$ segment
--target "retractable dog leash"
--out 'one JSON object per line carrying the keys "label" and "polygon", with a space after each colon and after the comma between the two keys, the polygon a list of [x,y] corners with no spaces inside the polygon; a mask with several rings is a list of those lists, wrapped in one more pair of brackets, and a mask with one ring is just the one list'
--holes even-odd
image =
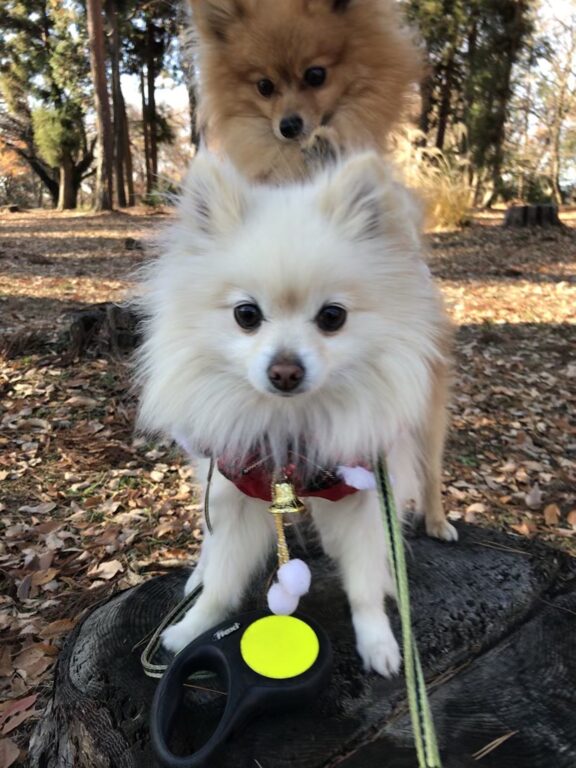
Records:
{"label": "retractable dog leash", "polygon": [[[208,765],[208,761],[229,737],[235,733],[252,718],[265,711],[285,711],[312,701],[327,683],[330,673],[332,653],[328,635],[315,621],[302,615],[271,615],[261,611],[247,613],[227,621],[196,639],[176,656],[167,669],[152,662],[163,629],[184,614],[197,598],[200,588],[184,599],[166,618],[152,636],[142,655],[142,662],[147,675],[162,678],[154,696],[151,713],[151,742],[158,759],[165,768],[195,768]],[[441,768],[433,721],[416,644],[412,634],[409,591],[402,534],[384,461],[380,458],[375,465],[375,474],[390,562],[397,589],[397,601],[401,620],[405,673],[410,713],[419,768]],[[185,681],[207,673],[219,673],[227,689],[228,699],[221,720],[207,743],[191,755],[177,757],[169,748],[170,733],[183,698]],[[271,509],[276,515],[279,565],[301,561],[289,561],[282,523],[281,511],[299,511],[299,501],[287,483],[276,493]],[[292,578],[286,584],[291,591]]]}
{"label": "retractable dog leash", "polygon": [[[194,768],[210,765],[210,760],[227,739],[258,714],[288,711],[313,702],[327,683],[331,669],[332,651],[327,635],[315,621],[302,615],[278,616],[255,610],[224,622],[195,640],[178,654],[160,681],[153,700],[151,718],[151,738],[156,757],[165,768]],[[223,715],[209,740],[194,753],[184,756],[176,756],[169,747],[170,734],[184,695],[186,682],[195,672],[216,672],[226,688],[227,700]]]}

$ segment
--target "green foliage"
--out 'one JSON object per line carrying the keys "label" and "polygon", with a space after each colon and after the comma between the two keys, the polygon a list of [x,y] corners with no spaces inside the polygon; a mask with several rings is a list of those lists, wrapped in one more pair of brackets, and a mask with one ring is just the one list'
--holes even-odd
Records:
{"label": "green foliage", "polygon": [[59,166],[65,158],[74,164],[82,160],[88,166],[91,159],[84,123],[91,92],[84,11],[78,0],[0,0],[0,25],[3,35],[3,44],[0,48],[0,137],[13,146],[26,147],[25,157],[56,199],[58,191]]}
{"label": "green foliage", "polygon": [[82,114],[77,104],[69,102],[60,108],[48,107],[38,107],[32,110],[32,123],[36,145],[40,156],[51,166],[55,167],[60,165],[66,156],[75,157],[82,146],[83,132],[81,128]]}
{"label": "green foliage", "polygon": [[408,19],[419,28],[428,56],[429,72],[420,124],[426,135],[426,143],[444,151],[449,132],[461,124],[466,128],[458,150],[471,164],[480,183],[488,179],[498,186],[501,182],[504,153],[505,130],[513,87],[513,70],[523,51],[531,41],[534,25],[532,13],[537,0],[407,0],[404,4]]}

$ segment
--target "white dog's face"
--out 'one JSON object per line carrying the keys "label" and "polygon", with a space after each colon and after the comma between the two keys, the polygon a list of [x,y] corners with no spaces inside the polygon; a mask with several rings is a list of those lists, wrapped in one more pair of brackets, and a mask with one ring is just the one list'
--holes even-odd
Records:
{"label": "white dog's face", "polygon": [[382,440],[422,409],[428,385],[429,362],[438,354],[434,340],[442,320],[436,293],[420,267],[412,203],[386,176],[375,155],[363,155],[309,184],[282,188],[251,187],[214,159],[200,157],[193,164],[177,225],[170,231],[166,252],[152,273],[145,307],[150,315],[149,333],[140,359],[143,376],[142,419],[145,425],[174,434],[185,430],[191,443],[216,454],[225,449],[244,451],[264,437],[271,442],[302,438],[318,442],[331,455],[343,456],[347,444],[357,457],[362,447]]}
{"label": "white dog's face", "polygon": [[234,319],[236,327],[230,336],[229,359],[237,361],[238,373],[246,378],[257,391],[276,397],[293,397],[317,391],[326,384],[333,370],[337,374],[339,364],[346,369],[346,325],[350,303],[347,295],[336,295],[319,304],[314,297],[293,297],[293,307],[278,305],[268,295],[256,296],[238,288],[229,293],[226,309]]}

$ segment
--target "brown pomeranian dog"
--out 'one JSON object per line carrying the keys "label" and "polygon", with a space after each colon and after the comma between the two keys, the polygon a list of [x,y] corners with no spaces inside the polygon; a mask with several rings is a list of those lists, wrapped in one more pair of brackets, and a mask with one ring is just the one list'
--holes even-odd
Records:
{"label": "brown pomeranian dog", "polygon": [[328,148],[349,150],[366,149],[384,150],[390,129],[403,112],[408,94],[421,73],[420,55],[408,31],[400,23],[394,0],[190,0],[196,32],[200,79],[199,96],[199,127],[209,146],[225,153],[243,174],[256,181],[285,182],[306,176],[311,162]]}

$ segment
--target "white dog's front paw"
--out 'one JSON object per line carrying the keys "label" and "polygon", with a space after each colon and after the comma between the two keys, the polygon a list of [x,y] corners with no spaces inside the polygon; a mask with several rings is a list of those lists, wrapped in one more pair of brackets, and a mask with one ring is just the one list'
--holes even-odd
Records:
{"label": "white dog's front paw", "polygon": [[194,639],[218,624],[222,621],[224,617],[221,612],[211,611],[197,611],[192,609],[182,620],[166,629],[161,636],[162,640],[162,644],[167,650],[176,654],[189,644]]}
{"label": "white dog's front paw", "polygon": [[389,677],[398,673],[401,663],[401,656],[399,647],[393,633],[386,615],[383,613],[369,617],[355,616],[354,620],[357,642],[357,649],[363,661],[366,671],[372,670],[385,677]]}
{"label": "white dog's front paw", "polygon": [[435,538],[449,542],[453,542],[458,540],[458,533],[455,527],[445,519],[438,521],[426,521],[426,531],[429,536]]}
{"label": "white dog's front paw", "polygon": [[161,635],[162,641],[162,645],[169,651],[175,654],[179,652],[194,639],[195,635],[191,633],[185,625],[185,620],[183,620],[178,623],[167,628]]}

